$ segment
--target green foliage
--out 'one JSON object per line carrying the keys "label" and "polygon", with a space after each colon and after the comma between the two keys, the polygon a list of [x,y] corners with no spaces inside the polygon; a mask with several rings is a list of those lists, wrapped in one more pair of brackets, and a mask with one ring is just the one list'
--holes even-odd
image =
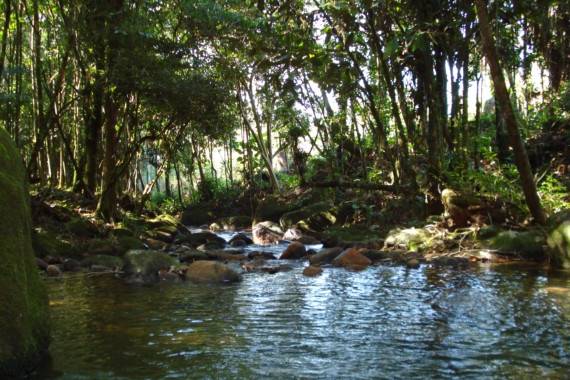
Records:
{"label": "green foliage", "polygon": [[282,185],[285,191],[286,190],[292,190],[296,188],[300,185],[300,180],[299,176],[295,174],[291,174],[283,172],[278,172],[280,173],[276,173],[278,179]]}
{"label": "green foliage", "polygon": [[568,192],[568,188],[557,178],[554,175],[550,174],[543,180],[538,189],[538,191],[545,209],[550,215],[561,211],[570,208],[570,196]]}
{"label": "green foliage", "polygon": [[487,168],[486,170],[480,170],[468,169],[464,171],[452,171],[446,173],[450,187],[468,192],[476,191],[478,193],[490,196],[498,196],[502,199],[511,203],[522,209],[526,209],[524,197],[520,189],[519,176],[516,167],[510,164],[500,166],[497,164],[496,166]]}

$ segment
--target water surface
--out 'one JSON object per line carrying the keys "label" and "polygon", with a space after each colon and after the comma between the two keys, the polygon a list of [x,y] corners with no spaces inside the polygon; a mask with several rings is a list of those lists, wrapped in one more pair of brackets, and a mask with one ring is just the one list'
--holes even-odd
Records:
{"label": "water surface", "polygon": [[568,378],[570,374],[570,279],[567,274],[548,274],[538,269],[482,268],[464,271],[438,270],[424,266],[418,271],[397,267],[376,266],[357,273],[328,267],[319,278],[306,278],[301,273],[305,263],[296,262],[292,271],[274,274],[246,273],[241,283],[227,286],[207,286],[188,283],[147,286],[128,285],[110,275],[87,276],[80,275],[48,280],[53,324],[52,362],[50,369],[41,370],[40,378],[86,379],[301,378],[474,378]]}

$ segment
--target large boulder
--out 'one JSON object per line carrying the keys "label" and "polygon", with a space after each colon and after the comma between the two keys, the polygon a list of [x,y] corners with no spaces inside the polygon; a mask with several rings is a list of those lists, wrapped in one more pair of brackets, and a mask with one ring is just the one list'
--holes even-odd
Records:
{"label": "large boulder", "polygon": [[565,217],[557,216],[557,218],[552,218],[552,227],[548,234],[547,243],[550,249],[549,250],[550,261],[553,266],[566,269],[570,268],[570,212]]}
{"label": "large boulder", "polygon": [[506,231],[502,231],[492,238],[483,242],[483,246],[496,251],[501,254],[518,256],[527,259],[540,260],[545,258],[545,250],[546,242],[544,234],[538,230],[518,231],[508,230]]}
{"label": "large boulder", "polygon": [[6,131],[0,128],[0,216],[0,275],[0,378],[13,378],[24,373],[33,368],[47,348],[49,341],[49,320],[47,295],[38,273],[32,247],[30,203],[25,171],[17,150]]}
{"label": "large boulder", "polygon": [[198,283],[220,284],[237,282],[241,280],[241,275],[228,266],[221,263],[213,261],[195,261],[187,268],[186,275],[187,279],[193,282]]}
{"label": "large boulder", "polygon": [[32,244],[36,257],[57,256],[68,257],[77,255],[78,253],[77,247],[73,246],[70,242],[55,234],[42,228],[37,228],[32,231]]}
{"label": "large boulder", "polygon": [[268,245],[277,244],[281,240],[283,236],[283,232],[277,224],[270,221],[266,221],[258,223],[254,226],[252,230],[253,240],[254,243],[260,245]]}
{"label": "large boulder", "polygon": [[413,228],[399,229],[395,229],[390,231],[385,241],[386,246],[406,249],[412,251],[418,251],[422,250],[428,246],[432,238],[432,234],[428,230],[421,228]]}
{"label": "large boulder", "polygon": [[290,228],[284,232],[283,238],[284,240],[293,241],[308,245],[314,245],[319,244],[322,242],[316,238],[305,233],[297,228]]}
{"label": "large boulder", "polygon": [[159,271],[164,270],[168,270],[178,264],[176,259],[163,252],[148,250],[131,250],[124,255],[125,262],[124,271],[130,280],[141,281],[147,283],[157,282],[159,279]]}
{"label": "large boulder", "polygon": [[291,227],[296,226],[305,230],[312,231],[322,231],[323,229],[332,225],[336,222],[336,216],[334,210],[334,206],[329,202],[320,202],[306,206],[296,210],[288,212],[282,215],[280,219],[280,225],[285,230]]}

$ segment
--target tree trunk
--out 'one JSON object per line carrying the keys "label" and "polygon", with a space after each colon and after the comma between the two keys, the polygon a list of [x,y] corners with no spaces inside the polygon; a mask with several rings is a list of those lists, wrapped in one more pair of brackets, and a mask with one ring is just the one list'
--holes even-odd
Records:
{"label": "tree trunk", "polygon": [[546,217],[541,205],[533,175],[525,147],[519,132],[519,124],[509,97],[503,73],[499,62],[496,48],[490,25],[489,18],[484,0],[475,0],[479,22],[479,27],[483,46],[483,50],[489,65],[494,85],[496,97],[496,101],[500,104],[500,109],[508,131],[511,145],[514,151],[516,165],[520,175],[522,188],[525,196],[526,202],[533,217],[538,223],[543,224],[546,222]]}

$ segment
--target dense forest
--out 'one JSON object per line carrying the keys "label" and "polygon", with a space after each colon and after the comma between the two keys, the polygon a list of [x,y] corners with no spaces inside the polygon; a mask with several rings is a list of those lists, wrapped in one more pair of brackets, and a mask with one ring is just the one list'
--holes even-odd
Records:
{"label": "dense forest", "polygon": [[0,6],[0,341],[0,377],[34,373],[39,378],[298,378],[465,378],[566,378],[569,358],[570,180],[570,2],[551,0],[4,0]]}
{"label": "dense forest", "polygon": [[[24,156],[30,181],[45,186],[71,188],[97,200],[97,211],[106,221],[118,218],[118,195],[128,194],[144,204],[157,189],[178,206],[245,189],[281,192],[292,186],[329,181],[372,186],[391,191],[425,194],[431,212],[441,211],[440,190],[449,186],[470,188],[475,182],[480,191],[506,193],[521,183],[529,210],[536,221],[545,222],[544,208],[553,213],[563,200],[546,194],[549,189],[562,187],[552,172],[563,162],[545,158],[544,151],[532,152],[530,165],[524,142],[564,124],[569,110],[570,94],[566,82],[570,74],[570,6],[565,2],[537,1],[478,2],[460,1],[90,1],[4,1],[0,65],[2,86],[0,118]],[[521,204],[522,189],[506,195]],[[275,171],[276,160],[285,160],[285,171]],[[499,176],[490,182],[484,175]],[[537,187],[544,204],[541,208]]]}

